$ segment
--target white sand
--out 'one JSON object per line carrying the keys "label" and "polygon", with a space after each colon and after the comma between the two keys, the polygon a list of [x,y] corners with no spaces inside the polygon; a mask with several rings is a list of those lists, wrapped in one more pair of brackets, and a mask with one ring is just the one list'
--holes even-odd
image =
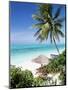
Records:
{"label": "white sand", "polygon": [[[37,68],[41,67],[41,64],[36,63],[32,62],[33,59],[37,57],[38,56],[34,57],[36,56],[32,57],[32,60],[27,60],[29,61],[26,60],[22,63],[18,64],[14,64],[18,67],[22,67],[24,71],[25,70],[27,69],[30,70],[33,74],[35,76],[37,76],[36,71]],[[48,58],[52,58],[50,56],[50,54],[46,54],[48,55],[44,55],[47,56]],[[58,54],[56,52],[52,52],[52,54]],[[27,58],[28,58],[28,57],[27,56]]]}
{"label": "white sand", "polygon": [[26,71],[26,69],[31,71],[35,77],[36,75],[37,77],[36,70],[36,69],[40,67],[42,65],[32,62],[33,61],[29,61],[25,62],[27,61],[23,62],[22,64],[18,65],[15,66],[22,67],[24,71],[25,69]]}
{"label": "white sand", "polygon": [[[18,67],[22,67],[24,71],[25,69],[26,71],[26,69],[31,71],[32,72],[34,76],[38,76],[37,72],[36,74],[37,70],[35,69],[39,69],[37,68],[41,67],[41,64],[36,63],[32,61],[33,59],[38,57],[39,55],[32,57],[32,59],[30,61],[28,57],[27,56],[28,61],[26,60],[23,62],[19,64],[14,64]],[[44,55],[47,56],[49,58],[51,58],[49,54]]]}

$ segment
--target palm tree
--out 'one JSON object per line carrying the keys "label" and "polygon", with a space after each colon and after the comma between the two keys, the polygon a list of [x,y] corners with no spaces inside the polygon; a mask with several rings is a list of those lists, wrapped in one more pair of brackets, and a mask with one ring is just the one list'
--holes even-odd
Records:
{"label": "palm tree", "polygon": [[59,54],[60,54],[59,50],[56,43],[56,40],[60,40],[60,36],[63,37],[64,37],[64,33],[61,31],[61,27],[64,26],[62,24],[64,20],[64,19],[65,18],[60,16],[61,12],[60,14],[61,10],[61,7],[58,8],[55,12],[54,14],[53,9],[53,5],[45,4],[47,5],[44,4],[40,5],[39,6],[38,11],[39,12],[34,15],[32,15],[33,19],[37,20],[39,22],[33,25],[34,28],[37,28],[37,31],[34,36],[37,36],[37,40],[40,40],[41,42],[46,39],[47,40],[49,36],[51,43],[54,43]]}

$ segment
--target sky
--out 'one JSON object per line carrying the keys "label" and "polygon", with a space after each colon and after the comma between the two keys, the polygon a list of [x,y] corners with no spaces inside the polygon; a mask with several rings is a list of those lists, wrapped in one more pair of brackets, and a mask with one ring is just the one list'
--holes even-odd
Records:
{"label": "sky", "polygon": [[[20,44],[37,44],[40,42],[36,40],[36,36],[35,38],[34,35],[37,30],[37,29],[32,28],[32,25],[38,22],[32,18],[32,15],[36,13],[38,8],[38,5],[34,3],[29,3],[19,2],[15,2],[11,1],[10,4],[10,36],[11,44],[15,44],[13,45]],[[64,7],[61,5],[62,6],[61,15],[63,18],[65,15],[65,7]],[[54,7],[54,12],[53,10],[54,14],[59,5],[53,5]],[[49,43],[50,45],[50,39],[47,40],[49,41],[46,41],[42,42],[48,44]],[[62,30],[64,33],[65,29],[65,25],[64,27],[65,24],[64,22]],[[65,40],[61,38],[60,43],[64,43]]]}

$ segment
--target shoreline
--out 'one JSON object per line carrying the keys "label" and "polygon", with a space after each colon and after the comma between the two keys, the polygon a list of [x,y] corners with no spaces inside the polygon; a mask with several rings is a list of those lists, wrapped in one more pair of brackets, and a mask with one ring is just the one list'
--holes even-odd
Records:
{"label": "shoreline", "polygon": [[[37,56],[37,55],[33,57],[33,56],[31,60],[28,60],[28,61],[25,60],[25,61],[22,62],[23,63],[13,64],[11,63],[11,65],[14,65],[18,67],[22,67],[23,70],[26,70],[27,69],[27,70],[30,70],[33,73],[34,76],[38,76],[36,75],[36,70],[37,68],[41,67],[41,64],[36,63],[32,61],[35,58],[36,58],[41,55],[39,55]],[[50,54],[48,53],[47,54],[44,54],[44,56],[47,56],[48,58],[51,58],[51,56],[49,55],[54,54],[57,55],[57,53],[56,52],[54,52]],[[62,53],[63,50],[60,51]],[[43,54],[42,54],[43,55]]]}

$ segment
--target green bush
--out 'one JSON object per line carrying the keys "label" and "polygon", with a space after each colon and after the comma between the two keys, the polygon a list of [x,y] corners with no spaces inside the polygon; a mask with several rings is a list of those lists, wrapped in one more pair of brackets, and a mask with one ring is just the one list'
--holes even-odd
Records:
{"label": "green bush", "polygon": [[32,87],[33,81],[33,75],[30,71],[26,70],[24,72],[23,70],[21,82],[18,84],[18,87],[25,87],[23,88],[28,87]]}
{"label": "green bush", "polygon": [[35,79],[34,77],[33,85],[34,87],[43,86],[45,85],[45,80],[44,79],[40,77],[36,77]]}
{"label": "green bush", "polygon": [[28,70],[26,70],[22,71],[21,68],[17,67],[17,69],[15,66],[11,66],[10,75],[10,88],[21,88],[25,87],[23,88],[27,87],[31,87],[33,83],[33,74]]}
{"label": "green bush", "polygon": [[60,74],[59,78],[61,81],[61,85],[66,85],[66,72],[64,71],[63,70]]}
{"label": "green bush", "polygon": [[49,73],[54,73],[61,72],[63,69],[66,63],[65,56],[65,52],[63,52],[63,53],[58,56],[58,57],[51,60],[50,59],[51,62],[46,66],[44,66],[38,69],[38,72],[40,72],[40,70],[42,74],[46,72]]}

